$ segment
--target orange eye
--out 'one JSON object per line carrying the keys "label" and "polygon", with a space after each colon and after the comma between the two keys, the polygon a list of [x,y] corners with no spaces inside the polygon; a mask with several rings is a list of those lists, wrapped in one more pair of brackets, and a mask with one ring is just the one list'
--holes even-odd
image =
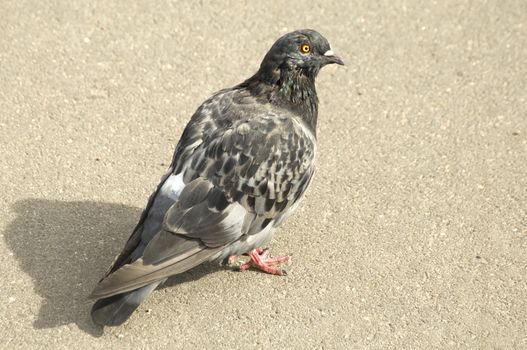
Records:
{"label": "orange eye", "polygon": [[301,47],[301,51],[304,53],[309,53],[311,50],[311,48],[309,44],[303,44]]}

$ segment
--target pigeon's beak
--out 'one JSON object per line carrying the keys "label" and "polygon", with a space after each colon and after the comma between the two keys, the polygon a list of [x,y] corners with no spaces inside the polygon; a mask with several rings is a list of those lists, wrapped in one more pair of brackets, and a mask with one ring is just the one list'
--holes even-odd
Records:
{"label": "pigeon's beak", "polygon": [[329,50],[324,53],[325,63],[328,64],[335,64],[344,65],[344,63],[340,57],[336,56],[332,50]]}

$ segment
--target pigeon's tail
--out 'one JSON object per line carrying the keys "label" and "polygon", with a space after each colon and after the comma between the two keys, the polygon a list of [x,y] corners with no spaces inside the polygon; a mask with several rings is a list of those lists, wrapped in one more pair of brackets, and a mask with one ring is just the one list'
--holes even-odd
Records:
{"label": "pigeon's tail", "polygon": [[124,323],[138,307],[162,281],[158,281],[135,290],[97,300],[92,308],[91,315],[94,322],[100,325],[107,326],[118,326]]}

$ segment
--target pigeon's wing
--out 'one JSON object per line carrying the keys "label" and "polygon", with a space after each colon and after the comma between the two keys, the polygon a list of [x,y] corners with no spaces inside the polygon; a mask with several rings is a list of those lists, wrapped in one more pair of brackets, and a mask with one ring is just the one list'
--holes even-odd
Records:
{"label": "pigeon's wing", "polygon": [[171,165],[162,177],[159,184],[149,198],[146,206],[137,224],[121,252],[115,259],[95,289],[90,296],[94,298],[97,291],[102,288],[101,283],[104,280],[111,274],[126,264],[134,262],[143,251],[146,245],[158,234],[160,225],[165,215],[159,207],[165,207],[164,202],[160,205],[155,205],[161,202],[171,201],[173,203],[179,197],[175,193],[179,194],[185,185],[181,180],[180,176],[174,175],[181,173],[183,166],[186,166],[189,159],[191,159],[194,152],[198,146],[203,146],[203,140],[212,129],[208,128],[211,122],[204,123],[212,118],[212,106],[218,102],[216,98],[222,95],[222,91],[208,100],[198,109],[185,129],[182,135],[174,153]]}
{"label": "pigeon's wing", "polygon": [[[215,190],[213,203],[219,203],[220,207],[233,205],[241,211],[245,211],[242,233],[248,235],[260,232],[268,224],[275,225],[288,215],[303,195],[314,174],[314,162],[316,147],[316,139],[312,132],[299,118],[282,110],[265,109],[256,111],[250,97],[241,97],[233,101],[230,105],[235,105],[235,115],[227,119],[220,116],[231,113],[232,109],[222,108],[217,118],[204,118],[197,126],[203,130],[215,130],[209,134],[203,131],[202,146],[197,147],[190,158],[184,163],[188,166],[176,165],[175,172],[182,172],[185,183],[196,178],[203,178],[210,182]],[[193,227],[186,228],[179,220],[182,215],[173,215],[174,222],[167,216],[167,226],[173,232],[183,232],[188,236],[198,238],[209,245],[224,244],[233,238],[213,231],[205,232],[200,230],[192,232]]]}
{"label": "pigeon's wing", "polygon": [[247,93],[239,92],[227,94],[217,103],[207,102],[200,108],[182,137],[182,142],[174,158],[174,174],[182,174],[184,183],[190,183],[196,179],[204,179],[212,188],[207,194],[208,208],[213,208],[211,212],[201,211],[196,207],[182,215],[182,209],[175,205],[169,210],[165,219],[165,226],[168,231],[199,239],[209,246],[223,245],[231,242],[234,237],[214,230],[208,231],[200,229],[196,222],[209,215],[216,218],[226,215],[225,208],[240,215],[245,212],[241,234],[250,234],[257,233],[268,224],[279,222],[288,214],[304,193],[314,174],[314,161],[316,149],[316,139],[311,129],[298,117],[285,110],[277,110],[256,102],[254,97]]}
{"label": "pigeon's wing", "polygon": [[[173,204],[166,210],[160,230],[150,238],[143,233],[136,246],[145,245],[142,256],[130,263],[125,263],[103,279],[92,293],[92,297],[101,298],[132,290],[187,270],[209,259],[242,236],[254,234],[278,220],[290,210],[303,194],[313,174],[314,137],[301,123],[293,118],[270,111],[256,113],[252,107],[238,104],[238,108],[221,108],[221,104],[209,108],[204,104],[187,127],[177,148],[173,163],[173,172],[169,177],[179,177],[183,184]],[[144,220],[154,214],[155,200]]]}
{"label": "pigeon's wing", "polygon": [[[142,231],[139,241],[120,267],[115,269],[99,283],[91,294],[91,298],[103,298],[133,290],[187,270],[207,260],[213,255],[223,249],[224,245],[237,239],[242,233],[243,220],[246,212],[240,204],[228,202],[219,190],[206,179],[198,177],[185,184],[181,179],[182,174],[171,174],[158,192],[142,225]],[[164,204],[170,195],[174,196],[167,208]]]}

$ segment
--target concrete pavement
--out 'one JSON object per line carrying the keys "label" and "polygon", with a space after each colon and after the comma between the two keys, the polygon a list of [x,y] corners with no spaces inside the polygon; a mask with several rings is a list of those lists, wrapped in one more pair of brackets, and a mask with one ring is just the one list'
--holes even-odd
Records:
{"label": "concrete pavement", "polygon": [[[289,2],[151,2],[9,1],[0,2],[0,137],[2,205],[0,213],[0,346],[4,348],[202,348],[447,349],[527,349],[527,5],[524,1],[486,2],[441,1],[424,5],[417,1]],[[334,51],[345,59],[347,67],[328,67],[320,73],[317,87],[320,97],[318,174],[300,210],[278,233],[271,246],[272,252],[293,254],[288,277],[281,278],[256,272],[241,273],[205,265],[175,278],[146,301],[125,326],[103,330],[90,323],[88,294],[122,246],[167,165],[184,126],[198,105],[215,91],[249,78],[274,40],[290,30],[314,27],[328,38]]]}

